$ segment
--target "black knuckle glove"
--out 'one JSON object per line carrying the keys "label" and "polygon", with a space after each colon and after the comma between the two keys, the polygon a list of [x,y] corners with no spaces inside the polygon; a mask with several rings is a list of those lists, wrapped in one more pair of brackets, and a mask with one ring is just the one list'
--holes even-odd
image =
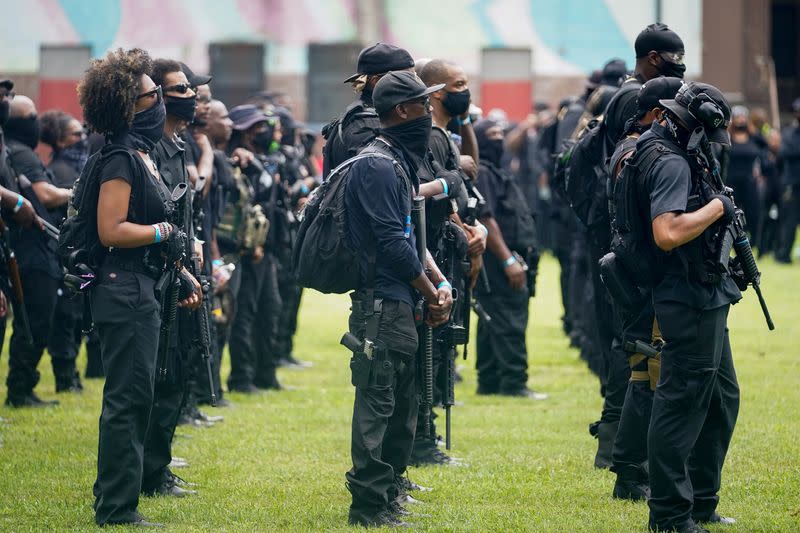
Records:
{"label": "black knuckle glove", "polygon": [[733,202],[728,196],[721,194],[712,195],[712,199],[719,199],[723,205],[724,213],[722,218],[722,222],[726,223],[730,223],[734,219],[735,213],[735,207]]}

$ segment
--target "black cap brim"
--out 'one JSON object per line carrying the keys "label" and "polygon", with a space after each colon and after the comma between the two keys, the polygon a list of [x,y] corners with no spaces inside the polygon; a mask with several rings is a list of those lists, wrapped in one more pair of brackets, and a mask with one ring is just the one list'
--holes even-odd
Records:
{"label": "black cap brim", "polygon": [[443,83],[439,84],[428,87],[420,96],[425,96],[442,89],[447,85]]}
{"label": "black cap brim", "polygon": [[254,125],[261,122],[266,122],[269,118],[263,114],[259,116],[255,116],[251,117],[244,121],[239,124],[234,123],[233,129],[239,131],[247,130]]}
{"label": "black cap brim", "polygon": [[9,79],[0,79],[0,86],[4,86],[9,91],[13,89],[14,85],[14,83]]}
{"label": "black cap brim", "polygon": [[343,81],[343,83],[350,83],[354,81],[359,77],[363,75],[359,73],[355,73]]}
{"label": "black cap brim", "polygon": [[727,129],[723,128],[718,128],[711,130],[706,130],[706,134],[710,142],[724,145],[729,146],[731,145],[730,135]]}

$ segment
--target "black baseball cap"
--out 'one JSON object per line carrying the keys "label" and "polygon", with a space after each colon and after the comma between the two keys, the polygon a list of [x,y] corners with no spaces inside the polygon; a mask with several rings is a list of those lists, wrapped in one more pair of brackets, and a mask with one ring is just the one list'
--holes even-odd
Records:
{"label": "black baseball cap", "polygon": [[673,99],[682,85],[682,81],[680,78],[659,76],[644,83],[640,89],[637,101],[637,108],[638,114],[642,116],[654,108],[660,106],[660,100]]}
{"label": "black baseball cap", "polygon": [[366,75],[383,74],[388,72],[413,68],[415,64],[413,59],[409,52],[404,49],[385,43],[379,42],[374,45],[363,49],[359,54],[357,65],[357,72],[345,80],[344,83],[348,83],[353,81],[361,75]]}
{"label": "black baseball cap", "polygon": [[684,44],[681,38],[665,24],[661,23],[655,23],[647,26],[637,37],[635,41],[635,51],[637,59],[647,56],[650,51],[665,52],[685,52]]}
{"label": "black baseball cap", "polygon": [[240,131],[246,130],[260,122],[265,122],[269,119],[260,109],[252,105],[242,105],[232,108],[229,112],[229,117],[233,122],[233,129]]}
{"label": "black baseball cap", "polygon": [[182,72],[185,74],[189,82],[190,86],[195,87],[208,84],[212,80],[212,76],[208,75],[199,75],[194,73],[184,62],[180,62]]}
{"label": "black baseball cap", "polygon": [[399,104],[425,96],[444,88],[447,84],[439,84],[427,87],[413,71],[392,71],[383,76],[377,83],[373,91],[373,101],[376,111],[380,115]]}
{"label": "black baseball cap", "polygon": [[603,67],[601,74],[601,82],[610,85],[620,85],[626,76],[628,72],[627,66],[624,60],[617,58],[615,58],[608,61]]}
{"label": "black baseball cap", "polygon": [[[730,136],[727,130],[731,117],[731,108],[727,100],[720,90],[709,84],[698,82],[689,82],[683,84],[673,99],[660,99],[660,104],[678,116],[690,129],[699,126],[704,128],[709,141],[723,144],[730,145]],[[717,106],[715,121],[712,125],[700,115],[707,106]],[[698,105],[694,101],[700,94],[705,94],[709,100]]]}
{"label": "black baseball cap", "polygon": [[13,89],[14,85],[14,83],[9,79],[0,79],[0,86],[4,86],[9,91]]}

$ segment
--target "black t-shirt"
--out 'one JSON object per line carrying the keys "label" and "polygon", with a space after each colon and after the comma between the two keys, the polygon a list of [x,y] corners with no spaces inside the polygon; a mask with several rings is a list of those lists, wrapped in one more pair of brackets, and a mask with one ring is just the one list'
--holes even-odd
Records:
{"label": "black t-shirt", "polygon": [[754,181],[756,164],[760,162],[763,152],[753,139],[749,139],[744,143],[732,142],[729,152],[729,162],[727,172],[727,181],[736,191],[736,186],[741,186],[749,184]]}
{"label": "black t-shirt", "polygon": [[[658,250],[656,256],[663,258],[664,276],[654,289],[653,296],[655,302],[675,301],[687,304],[698,309],[713,309],[730,303],[734,303],[741,299],[741,293],[729,276],[724,276],[721,281],[715,284],[701,283],[688,274],[680,248],[668,253]],[[641,179],[642,192],[650,198],[649,206],[643,206],[644,210],[648,208],[650,221],[667,212],[686,213],[690,195],[697,193],[689,162],[681,155],[668,151],[657,159],[649,169],[644,169],[644,174]],[[649,130],[642,135],[637,144],[637,150],[641,150],[647,144],[660,141],[671,144],[669,133],[661,124],[654,123]],[[690,246],[697,243],[693,241],[682,246]],[[653,235],[651,226],[649,234]]]}
{"label": "black t-shirt", "polygon": [[[8,151],[8,163],[18,183],[20,193],[31,202],[37,214],[51,223],[58,223],[39,200],[32,188],[32,183],[43,182],[52,184],[52,177],[36,154],[30,147],[12,139],[6,139]],[[12,243],[17,256],[20,269],[41,271],[56,279],[60,278],[62,274],[56,251],[56,242],[39,229],[26,229],[12,226]],[[30,185],[25,185],[20,177],[24,175]]]}
{"label": "black t-shirt", "polygon": [[[495,166],[483,158],[480,162],[477,186],[486,201],[486,208],[496,220],[507,246],[513,251],[526,254],[529,247],[535,247],[537,243],[535,223],[521,188],[514,177],[510,173]],[[507,258],[498,258],[502,261]]]}
{"label": "black t-shirt", "polygon": [[[455,170],[460,173],[464,172],[460,169],[459,153],[451,138],[449,133],[437,127],[433,127],[429,142],[429,147],[434,159],[444,168],[448,170]],[[462,186],[459,195],[455,198],[459,213],[463,213],[467,207],[469,197],[465,186]]]}
{"label": "black t-shirt", "polygon": [[[80,173],[75,169],[73,165],[55,155],[48,168],[51,173],[54,185],[61,188],[72,188]],[[50,211],[58,223],[62,221],[67,217],[68,206],[65,204]]]}
{"label": "black t-shirt", "polygon": [[[109,156],[102,162],[102,167],[99,172],[100,184],[116,179],[122,179],[130,185],[131,189],[127,220],[132,223],[144,225],[159,223],[167,220],[167,203],[170,197],[170,193],[162,181],[151,174],[138,154],[131,152],[130,154],[116,153]],[[136,248],[112,248],[109,253],[116,256],[139,260],[143,259],[145,252],[149,250],[160,251],[161,244],[155,244]]]}

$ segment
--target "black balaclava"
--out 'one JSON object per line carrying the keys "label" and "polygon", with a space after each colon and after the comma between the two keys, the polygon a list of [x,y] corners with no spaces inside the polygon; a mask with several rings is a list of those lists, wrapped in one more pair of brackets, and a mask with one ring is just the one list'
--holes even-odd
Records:
{"label": "black balaclava", "polygon": [[9,118],[3,127],[6,137],[20,142],[26,145],[32,149],[36,148],[38,144],[40,135],[40,121],[36,115],[31,117],[17,117]]}
{"label": "black balaclava", "polygon": [[253,137],[253,145],[261,151],[265,155],[278,151],[281,144],[274,140],[275,125],[267,122],[267,127],[265,131],[260,132]]}
{"label": "black balaclava", "polygon": [[185,98],[170,96],[164,96],[166,113],[190,124],[194,120],[197,102],[196,96]]}
{"label": "black balaclava", "polygon": [[380,133],[394,143],[404,154],[409,164],[415,172],[421,166],[428,151],[429,140],[432,129],[432,115],[427,113],[418,118],[389,127],[381,128]]}
{"label": "black balaclava", "polygon": [[460,116],[467,112],[469,109],[471,95],[469,89],[458,92],[445,92],[445,96],[442,100],[442,104],[446,111],[452,116]]}
{"label": "black balaclava", "polygon": [[498,125],[494,120],[485,119],[478,122],[474,128],[480,156],[480,159],[487,161],[499,168],[501,164],[504,148],[504,139],[488,139],[487,134],[489,129]]}

